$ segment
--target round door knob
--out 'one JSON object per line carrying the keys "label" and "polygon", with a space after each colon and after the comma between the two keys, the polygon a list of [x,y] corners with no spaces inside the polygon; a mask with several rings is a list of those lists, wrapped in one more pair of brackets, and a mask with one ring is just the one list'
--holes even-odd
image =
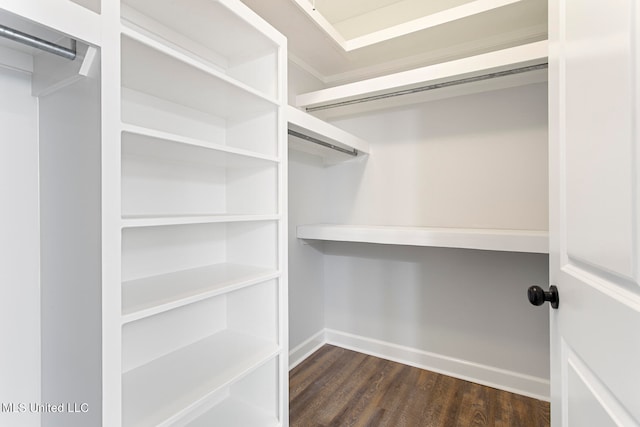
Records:
{"label": "round door knob", "polygon": [[547,301],[551,303],[552,308],[557,309],[559,305],[559,296],[558,291],[556,286],[551,285],[549,291],[545,291],[539,286],[535,285],[528,288],[528,298],[531,304],[538,306],[542,305],[543,303]]}

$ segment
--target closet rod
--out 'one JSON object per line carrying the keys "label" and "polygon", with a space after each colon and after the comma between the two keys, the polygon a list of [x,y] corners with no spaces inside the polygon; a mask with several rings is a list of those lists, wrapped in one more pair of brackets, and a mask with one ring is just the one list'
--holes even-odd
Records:
{"label": "closet rod", "polygon": [[349,150],[326,142],[299,132],[289,129],[288,134],[319,145],[353,156],[358,156],[359,152],[355,149]]}
{"label": "closet rod", "polygon": [[503,71],[454,80],[402,90],[359,98],[306,108],[306,112],[312,112],[327,109],[346,106],[361,103],[373,101],[399,96],[417,93],[436,89],[486,80],[517,74],[549,68],[547,63],[540,64],[516,68]]}
{"label": "closet rod", "polygon": [[50,53],[57,55],[70,60],[74,60],[76,57],[76,40],[71,39],[71,48],[67,48],[47,41],[26,33],[21,32],[5,26],[0,25],[0,36],[44,51]]}

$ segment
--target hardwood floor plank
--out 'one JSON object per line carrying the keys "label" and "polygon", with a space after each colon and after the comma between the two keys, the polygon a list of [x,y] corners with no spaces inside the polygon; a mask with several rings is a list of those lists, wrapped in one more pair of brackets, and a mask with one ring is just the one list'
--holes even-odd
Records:
{"label": "hardwood floor plank", "polygon": [[550,418],[549,403],[533,399],[435,373],[333,346],[325,345],[290,372],[290,427],[458,427],[548,427]]}

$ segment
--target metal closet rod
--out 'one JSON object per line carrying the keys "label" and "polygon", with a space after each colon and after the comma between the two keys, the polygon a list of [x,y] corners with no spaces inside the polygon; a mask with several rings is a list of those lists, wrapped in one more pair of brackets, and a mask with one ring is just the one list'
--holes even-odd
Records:
{"label": "metal closet rod", "polygon": [[334,145],[313,137],[304,134],[290,129],[288,129],[288,134],[319,145],[341,152],[353,156],[358,156],[359,153],[356,149],[350,150]]}
{"label": "metal closet rod", "polygon": [[0,36],[44,51],[50,53],[57,55],[70,60],[74,60],[76,57],[76,40],[71,39],[71,48],[67,48],[47,41],[23,32],[18,31],[0,24]]}
{"label": "metal closet rod", "polygon": [[366,96],[359,98],[306,108],[306,112],[311,112],[373,101],[432,90],[491,79],[517,74],[544,69],[548,68],[548,62],[539,64],[517,68],[465,78],[408,89],[385,93],[378,95]]}

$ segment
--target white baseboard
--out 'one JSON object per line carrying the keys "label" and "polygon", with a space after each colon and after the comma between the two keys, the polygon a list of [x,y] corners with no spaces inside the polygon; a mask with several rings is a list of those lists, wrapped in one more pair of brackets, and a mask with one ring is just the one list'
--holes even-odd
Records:
{"label": "white baseboard", "polygon": [[303,361],[320,348],[326,343],[325,334],[325,330],[323,329],[309,338],[299,345],[289,351],[289,370],[294,368]]}
{"label": "white baseboard", "polygon": [[[305,359],[300,357],[303,353],[302,349],[319,348],[325,342],[337,346],[393,361],[503,390],[546,401],[550,399],[550,385],[549,380],[446,356],[347,333],[330,329],[326,329],[303,343],[307,346],[298,346],[292,353],[297,353],[296,365]],[[314,351],[307,351],[307,356],[311,354]],[[316,347],[312,347],[312,343],[316,343]],[[324,340],[322,344],[318,345],[317,343]]]}

